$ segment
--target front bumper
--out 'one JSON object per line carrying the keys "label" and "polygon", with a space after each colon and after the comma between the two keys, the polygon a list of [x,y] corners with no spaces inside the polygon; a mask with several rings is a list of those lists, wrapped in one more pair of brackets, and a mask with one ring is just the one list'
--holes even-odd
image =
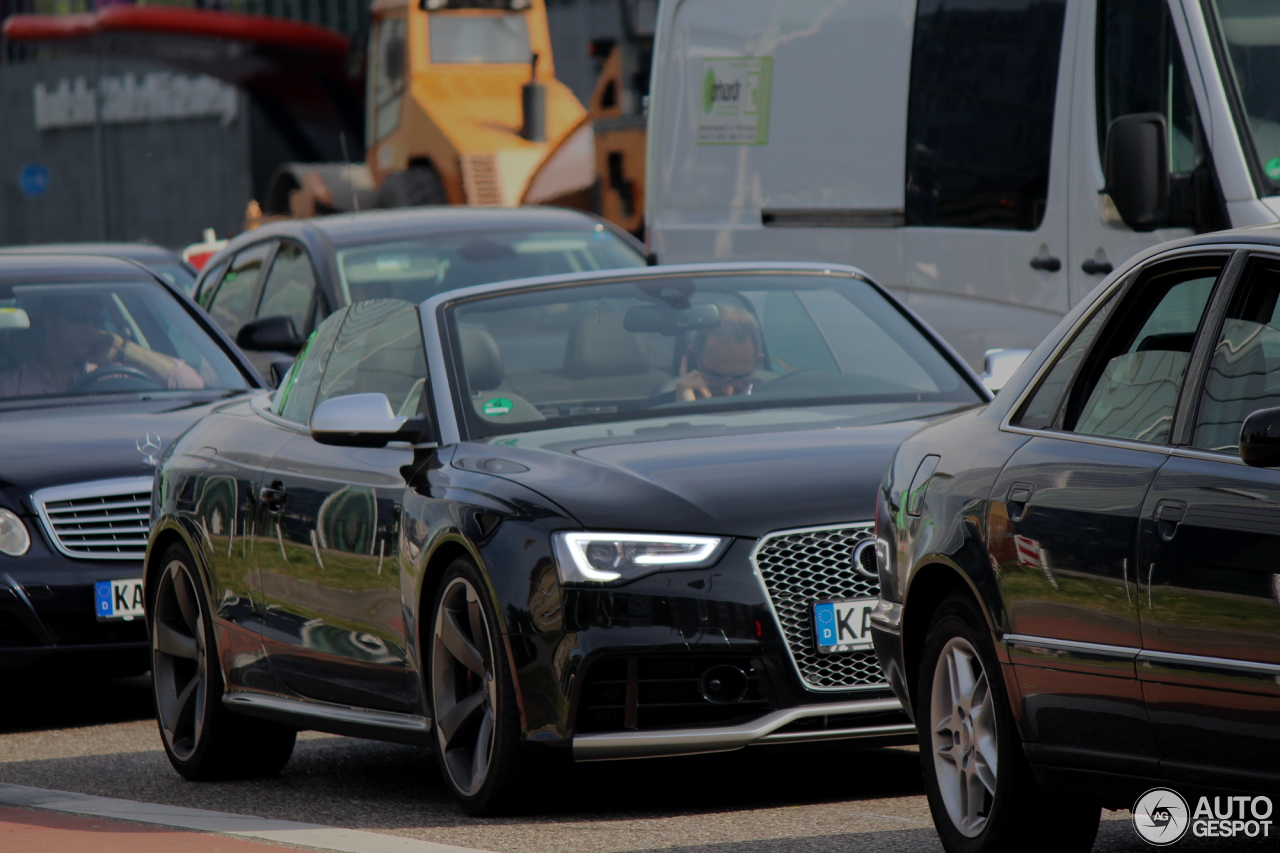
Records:
{"label": "front bumper", "polygon": [[913,716],[909,685],[907,681],[901,633],[903,605],[882,598],[873,612],[870,621],[872,639],[879,662],[891,689],[908,715]]}
{"label": "front bumper", "polygon": [[573,757],[577,762],[650,757],[661,757],[731,751],[755,744],[781,744],[850,739],[870,739],[901,740],[904,735],[914,735],[915,727],[903,714],[901,703],[892,697],[810,705],[774,711],[752,721],[732,726],[576,735],[573,740]]}

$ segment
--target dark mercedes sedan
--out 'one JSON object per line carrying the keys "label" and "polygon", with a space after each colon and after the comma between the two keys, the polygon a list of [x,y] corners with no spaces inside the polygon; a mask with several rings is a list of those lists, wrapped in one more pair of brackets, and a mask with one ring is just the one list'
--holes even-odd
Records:
{"label": "dark mercedes sedan", "polygon": [[[1026,838],[1052,826],[1055,849],[1087,851],[1097,830],[1100,807],[1133,809],[1135,829],[1152,843],[1171,844],[1183,833],[1217,835],[1242,820],[1240,833],[1257,838],[1272,807],[1263,795],[1280,793],[1280,573],[1280,310],[1280,228],[1224,232],[1170,244],[1130,261],[1076,308],[1018,371],[992,405],[926,428],[902,444],[885,479],[878,504],[881,600],[871,621],[876,648],[893,688],[919,724],[921,754],[932,812],[945,848],[964,852],[1025,850]],[[1198,796],[1221,793],[1213,814]]]}
{"label": "dark mercedes sedan", "polygon": [[417,303],[441,292],[477,284],[553,274],[646,266],[644,247],[629,234],[598,218],[575,211],[543,207],[513,209],[454,207],[387,210],[276,222],[240,235],[208,261],[196,286],[195,297],[273,384],[317,325],[335,310],[373,298],[397,298]]}
{"label": "dark mercedes sedan", "polygon": [[219,402],[263,386],[254,371],[204,313],[173,285],[136,263],[115,258],[80,255],[0,254],[0,670],[48,671],[61,664],[77,667],[83,675],[137,674],[149,668],[141,582],[154,468],[166,445]]}
{"label": "dark mercedes sedan", "polygon": [[529,795],[531,766],[544,759],[602,760],[731,750],[750,745],[857,738],[903,741],[913,730],[875,662],[866,625],[877,594],[870,527],[876,487],[898,441],[934,418],[984,404],[987,392],[956,356],[887,294],[854,269],[805,265],[707,265],[549,277],[463,289],[415,305],[392,298],[358,302],[322,322],[279,391],[222,407],[180,438],[162,463],[146,573],[157,704],[165,748],[176,769],[190,779],[271,773],[287,763],[298,728],[437,745],[446,781],[464,809],[497,812]]}

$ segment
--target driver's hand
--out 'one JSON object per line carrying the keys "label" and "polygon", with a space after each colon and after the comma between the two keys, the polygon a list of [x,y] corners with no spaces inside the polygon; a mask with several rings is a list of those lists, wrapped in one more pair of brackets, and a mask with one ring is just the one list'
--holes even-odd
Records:
{"label": "driver's hand", "polygon": [[681,360],[679,377],[677,378],[675,396],[677,401],[689,402],[698,399],[708,399],[713,396],[710,389],[699,371],[688,371],[688,355]]}
{"label": "driver's hand", "polygon": [[118,362],[122,356],[125,342],[121,336],[104,330],[95,330],[94,335],[95,339],[89,360],[100,365],[106,365]]}

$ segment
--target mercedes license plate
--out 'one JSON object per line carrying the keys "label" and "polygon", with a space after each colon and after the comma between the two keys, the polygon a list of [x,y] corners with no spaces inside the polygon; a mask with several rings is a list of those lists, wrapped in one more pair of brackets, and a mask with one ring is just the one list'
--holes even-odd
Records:
{"label": "mercedes license plate", "polygon": [[120,620],[129,621],[144,615],[143,583],[141,579],[125,579],[95,582],[95,614],[98,620]]}
{"label": "mercedes license plate", "polygon": [[814,605],[814,628],[817,651],[821,653],[836,653],[869,650],[873,648],[870,630],[870,616],[877,603],[877,597],[853,600],[830,602],[819,602]]}

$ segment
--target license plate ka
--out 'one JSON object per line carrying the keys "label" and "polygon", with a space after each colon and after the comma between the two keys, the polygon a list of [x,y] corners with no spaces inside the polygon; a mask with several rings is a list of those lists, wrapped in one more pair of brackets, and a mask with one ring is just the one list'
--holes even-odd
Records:
{"label": "license plate ka", "polygon": [[814,608],[814,632],[817,651],[821,653],[836,653],[871,650],[873,646],[870,631],[870,617],[879,599],[869,598],[855,600],[815,603]]}
{"label": "license plate ka", "polygon": [[120,580],[101,581],[95,583],[95,614],[98,620],[117,620],[130,621],[144,615],[144,604],[143,583],[141,579],[124,579]]}

